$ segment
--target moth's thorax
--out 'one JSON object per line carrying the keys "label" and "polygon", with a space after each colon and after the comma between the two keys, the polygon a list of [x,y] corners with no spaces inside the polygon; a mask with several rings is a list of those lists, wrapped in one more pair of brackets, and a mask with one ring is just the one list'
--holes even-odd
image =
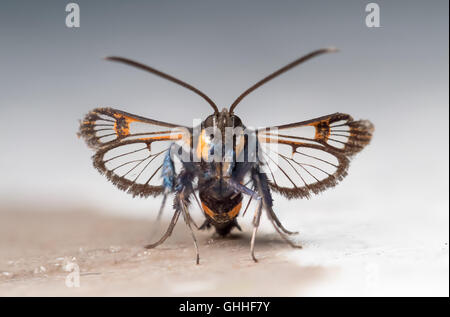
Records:
{"label": "moth's thorax", "polygon": [[196,149],[196,154],[198,159],[212,163],[216,174],[222,177],[230,177],[234,164],[234,159],[240,152],[244,145],[245,141],[242,135],[243,125],[239,117],[229,112],[225,107],[221,112],[208,116],[202,123],[200,133],[196,138],[197,142]]}

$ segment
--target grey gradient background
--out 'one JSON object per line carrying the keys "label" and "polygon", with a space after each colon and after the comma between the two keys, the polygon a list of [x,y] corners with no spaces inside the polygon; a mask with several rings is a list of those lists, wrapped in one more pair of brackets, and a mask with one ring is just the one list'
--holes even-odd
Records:
{"label": "grey gradient background", "polygon": [[[0,202],[16,204],[61,204],[92,206],[106,211],[141,216],[152,215],[160,200],[133,199],[110,184],[91,167],[91,151],[76,136],[78,121],[89,110],[98,106],[110,106],[151,118],[188,125],[196,118],[202,118],[212,112],[207,103],[191,92],[150,74],[122,65],[101,60],[105,56],[116,55],[135,59],[187,81],[205,92],[221,107],[228,106],[243,90],[277,68],[315,49],[336,45],[341,52],[319,57],[291,71],[254,92],[239,105],[236,112],[248,126],[265,126],[300,121],[339,111],[373,121],[376,129],[373,141],[352,163],[348,177],[337,187],[309,201],[285,201],[276,196],[276,205],[282,218],[304,229],[307,240],[323,236],[314,214],[333,222],[344,223],[356,217],[364,225],[357,234],[369,231],[383,240],[410,246],[424,241],[447,252],[446,287],[448,295],[448,232],[449,182],[448,17],[448,1],[377,1],[381,8],[381,28],[365,27],[365,6],[369,1],[78,1],[81,9],[81,28],[71,29],[65,27],[65,1],[2,1],[0,13],[0,107],[1,162]],[[382,218],[381,227],[372,223]]]}

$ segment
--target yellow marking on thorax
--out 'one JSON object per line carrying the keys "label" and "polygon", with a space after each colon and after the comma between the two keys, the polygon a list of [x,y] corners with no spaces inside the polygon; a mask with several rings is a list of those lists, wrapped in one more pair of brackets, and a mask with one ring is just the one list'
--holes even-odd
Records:
{"label": "yellow marking on thorax", "polygon": [[208,160],[209,150],[209,143],[206,138],[206,133],[204,129],[203,129],[200,134],[199,138],[198,139],[198,143],[196,151],[196,155],[199,160],[203,159],[203,160],[207,161]]}

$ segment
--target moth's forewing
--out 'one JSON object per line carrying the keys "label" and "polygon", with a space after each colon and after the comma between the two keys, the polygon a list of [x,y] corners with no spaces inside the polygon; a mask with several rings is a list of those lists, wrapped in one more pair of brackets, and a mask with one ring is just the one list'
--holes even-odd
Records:
{"label": "moth's forewing", "polygon": [[79,135],[84,138],[87,144],[98,152],[93,155],[94,166],[120,189],[128,192],[134,196],[160,195],[164,190],[161,178],[161,173],[166,155],[172,143],[177,142],[182,146],[190,142],[190,130],[184,127],[138,116],[110,108],[97,108],[86,115],[80,126]]}
{"label": "moth's forewing", "polygon": [[261,144],[276,144],[268,150],[263,149],[259,157],[265,167],[265,171],[270,181],[271,188],[289,198],[296,198],[309,197],[335,185],[347,175],[347,171],[351,157],[362,150],[370,142],[374,128],[370,122],[365,120],[355,121],[347,114],[337,113],[302,122],[262,129],[258,130],[258,139]]}

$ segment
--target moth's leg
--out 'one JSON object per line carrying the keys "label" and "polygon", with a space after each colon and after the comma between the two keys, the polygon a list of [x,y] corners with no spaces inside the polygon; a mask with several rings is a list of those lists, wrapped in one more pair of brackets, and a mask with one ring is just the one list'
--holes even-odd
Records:
{"label": "moth's leg", "polygon": [[179,193],[181,194],[177,194],[178,201],[181,207],[181,208],[183,215],[186,224],[190,230],[193,240],[196,252],[196,264],[198,265],[200,260],[197,240],[194,233],[192,228],[191,225],[192,220],[188,211],[187,207],[189,203],[189,202],[185,197],[183,192]]}
{"label": "moth's leg", "polygon": [[254,198],[259,201],[257,210],[254,215],[253,222],[252,220],[253,228],[252,236],[251,238],[250,251],[252,259],[256,262],[258,262],[255,256],[254,251],[256,236],[257,231],[259,226],[262,212],[262,205],[263,207],[261,196],[259,193],[249,188],[248,187],[237,182],[231,179],[227,182],[236,192],[246,194],[250,196],[250,200]]}
{"label": "moth's leg", "polygon": [[198,225],[194,222],[190,215],[188,211],[188,207],[190,203],[189,198],[193,193],[195,195],[193,187],[193,181],[197,176],[198,172],[198,165],[190,160],[192,154],[192,150],[187,150],[182,147],[178,147],[173,153],[175,155],[179,158],[183,166],[183,169],[178,176],[176,182],[176,190],[175,205],[177,209],[181,210],[186,223],[191,233],[196,251],[196,264],[199,264],[200,259],[199,254],[198,244],[194,233],[191,226],[191,222],[198,229]]}
{"label": "moth's leg", "polygon": [[269,212],[271,217],[279,228],[286,234],[291,235],[295,235],[299,233],[300,232],[294,231],[290,231],[283,226],[276,215],[272,208],[271,208],[267,211]]}
{"label": "moth's leg", "polygon": [[290,245],[295,248],[302,248],[302,246],[294,243],[286,235],[295,233],[288,231],[284,228],[276,217],[274,212],[272,208],[272,201],[273,201],[267,179],[266,175],[256,170],[252,172],[252,177],[256,185],[258,191],[262,198],[262,202],[265,209],[268,217],[275,229],[286,242]]}
{"label": "moth's leg", "polygon": [[193,186],[192,184],[195,177],[194,172],[190,169],[185,168],[189,166],[183,161],[184,168],[179,174],[176,181],[176,193],[174,201],[174,205],[175,209],[181,211],[185,220],[186,224],[190,230],[193,240],[196,252],[196,264],[199,264],[200,259],[198,245],[197,240],[190,224],[194,222],[193,221],[188,211],[188,206],[191,204],[189,199],[194,192]]}
{"label": "moth's leg", "polygon": [[252,177],[255,184],[257,188],[256,192],[243,185],[232,180],[229,180],[229,185],[239,192],[249,195],[254,198],[258,200],[262,200],[262,204],[267,213],[269,219],[276,230],[285,241],[293,247],[298,248],[303,247],[294,243],[287,238],[286,235],[291,234],[297,234],[297,232],[292,232],[285,229],[279,221],[274,212],[272,208],[272,197],[270,193],[270,189],[268,185],[267,179],[264,174],[262,174],[256,171],[252,173]]}
{"label": "moth's leg", "polygon": [[162,236],[158,242],[145,246],[145,248],[149,249],[154,248],[159,245],[163,243],[172,233],[175,226],[178,220],[179,216],[181,212],[180,210],[176,210],[174,214],[167,230],[165,234]]}
{"label": "moth's leg", "polygon": [[271,218],[270,212],[266,209],[269,219],[272,223],[274,227],[279,234],[285,242],[289,244],[291,247],[296,248],[302,248],[302,246],[291,241],[287,236],[287,234],[282,231],[281,230],[276,224],[276,223],[273,218]]}
{"label": "moth's leg", "polygon": [[162,215],[167,199],[168,194],[169,193],[165,192],[161,204],[156,220],[158,223],[161,219]]}
{"label": "moth's leg", "polygon": [[[298,234],[298,232],[294,232],[289,230],[284,227],[278,218],[273,210],[272,205],[272,198],[270,188],[268,185],[268,183],[266,175],[261,173],[258,171],[256,171],[255,177],[259,179],[260,180],[258,181],[262,183],[262,188],[263,194],[261,195],[266,195],[267,197],[271,199],[267,199],[267,204],[269,208],[266,208],[266,211],[270,214],[269,218],[275,222],[275,223],[282,232],[289,235],[293,235]],[[258,180],[253,180],[257,183]]]}
{"label": "moth's leg", "polygon": [[[272,198],[271,196],[269,187],[267,186],[267,190],[263,190],[265,191],[259,193],[233,180],[229,180],[229,185],[238,192],[240,192],[248,195],[252,198],[260,199],[262,195],[263,196],[266,195],[267,197],[267,201],[271,200],[270,201],[270,207],[272,203]],[[299,234],[297,233],[299,232],[293,232],[286,229],[281,223],[274,212],[272,208],[270,208],[266,210],[269,212],[271,217],[275,222],[275,223],[279,228],[281,230],[285,233],[289,235]],[[253,181],[256,183],[256,180]]]}
{"label": "moth's leg", "polygon": [[[199,200],[194,190],[193,189],[192,194],[194,197],[196,201],[198,206],[203,213],[205,213],[202,206],[201,205]],[[191,221],[191,222],[197,230],[203,229],[202,228],[204,224],[204,223],[200,226],[197,225],[195,221],[191,218],[190,217]]]}
{"label": "moth's leg", "polygon": [[232,188],[238,193],[240,193],[248,195],[252,198],[259,200],[261,199],[259,193],[236,181],[232,179],[228,179],[227,182],[228,185]]}
{"label": "moth's leg", "polygon": [[253,227],[254,225],[251,241],[251,246],[250,248],[251,256],[254,261],[254,262],[258,262],[258,261],[255,256],[254,251],[255,242],[257,230],[259,226],[260,222],[261,215],[262,211],[262,201],[260,200],[257,211],[254,216],[253,221]]}
{"label": "moth's leg", "polygon": [[150,238],[153,238],[156,234],[158,231],[159,226],[161,222],[161,219],[162,215],[167,199],[169,193],[166,190],[164,193],[163,199],[161,203],[160,209],[159,209],[157,217],[153,225],[153,227],[152,231],[150,235]]}

